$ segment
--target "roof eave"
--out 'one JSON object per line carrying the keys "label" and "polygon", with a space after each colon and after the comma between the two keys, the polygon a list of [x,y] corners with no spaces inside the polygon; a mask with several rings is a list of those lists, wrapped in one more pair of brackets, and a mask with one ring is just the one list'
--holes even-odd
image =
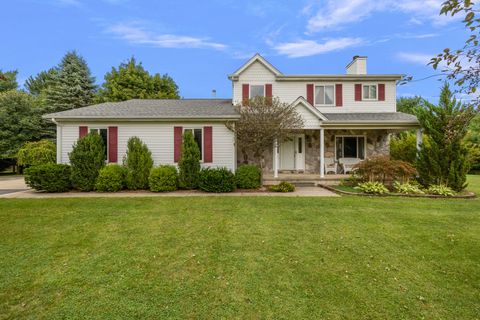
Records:
{"label": "roof eave", "polygon": [[58,117],[44,117],[47,119],[58,121],[72,122],[75,121],[92,121],[96,122],[103,121],[109,121],[132,122],[136,121],[141,122],[153,121],[158,122],[188,121],[219,121],[236,120],[240,119],[240,116],[235,116],[222,116],[200,117],[193,117],[189,116],[181,117],[175,116],[177,117],[116,117],[80,116]]}
{"label": "roof eave", "polygon": [[320,81],[324,80],[335,81],[362,81],[369,80],[392,81],[397,81],[402,79],[404,75],[394,74],[389,75],[282,75],[276,76],[276,81]]}

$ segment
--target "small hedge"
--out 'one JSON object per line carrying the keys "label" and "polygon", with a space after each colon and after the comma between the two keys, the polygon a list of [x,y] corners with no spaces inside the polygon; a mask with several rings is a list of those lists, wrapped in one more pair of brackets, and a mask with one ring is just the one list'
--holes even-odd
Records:
{"label": "small hedge", "polygon": [[149,186],[151,191],[156,192],[166,192],[173,191],[177,190],[178,186],[178,175],[176,167],[171,165],[164,165],[152,168],[150,172],[149,179]]}
{"label": "small hedge", "polygon": [[125,187],[126,168],[122,166],[115,164],[111,164],[113,165],[108,165],[102,168],[99,172],[96,182],[95,187],[97,191],[104,192],[116,192],[121,190]]}
{"label": "small hedge", "polygon": [[55,192],[65,192],[71,189],[71,184],[70,179],[71,169],[69,165],[61,164],[46,164],[42,165],[34,166],[28,168],[24,170],[25,180],[26,184],[32,188],[38,191]]}
{"label": "small hedge", "polygon": [[241,165],[237,170],[235,174],[236,186],[242,189],[256,189],[260,188],[261,184],[261,171],[259,167],[255,165]]}
{"label": "small hedge", "polygon": [[282,193],[290,192],[294,192],[295,190],[295,186],[289,182],[283,181],[277,185],[273,185],[268,188],[269,191],[274,192],[284,192]]}
{"label": "small hedge", "polygon": [[236,183],[234,174],[226,168],[205,168],[200,171],[199,180],[199,188],[204,191],[209,192],[213,192],[217,193],[224,192],[233,192],[235,189]]}

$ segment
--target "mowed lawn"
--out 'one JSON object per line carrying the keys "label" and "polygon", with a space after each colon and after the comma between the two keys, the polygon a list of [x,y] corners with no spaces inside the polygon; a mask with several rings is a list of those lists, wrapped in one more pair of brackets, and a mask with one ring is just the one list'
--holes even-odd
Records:
{"label": "mowed lawn", "polygon": [[[131,319],[135,318],[166,319],[320,319],[480,319],[480,200],[455,200],[388,198],[367,198],[350,196],[338,198],[258,198],[254,197],[150,198],[0,200],[0,319],[37,318],[52,319]],[[480,192],[480,176],[471,176],[469,189]]]}

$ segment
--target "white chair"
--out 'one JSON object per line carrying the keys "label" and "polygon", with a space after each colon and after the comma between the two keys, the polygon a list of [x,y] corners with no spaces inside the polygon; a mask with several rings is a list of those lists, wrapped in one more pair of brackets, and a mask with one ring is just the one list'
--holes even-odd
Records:
{"label": "white chair", "polygon": [[354,170],[353,166],[354,167],[357,164],[362,161],[362,159],[356,158],[339,158],[339,164],[342,166],[343,170],[344,175],[345,174],[349,172],[353,172]]}
{"label": "white chair", "polygon": [[332,157],[327,157],[325,158],[324,159],[324,166],[325,174],[328,174],[329,172],[333,172],[333,174],[336,174],[337,172],[337,164],[334,158]]}

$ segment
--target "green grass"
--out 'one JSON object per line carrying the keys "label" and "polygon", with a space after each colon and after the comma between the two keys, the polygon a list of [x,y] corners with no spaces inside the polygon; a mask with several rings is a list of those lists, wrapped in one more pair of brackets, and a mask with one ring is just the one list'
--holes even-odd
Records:
{"label": "green grass", "polygon": [[[114,319],[125,318],[264,319],[478,319],[480,314],[480,200],[440,199],[375,198],[350,196],[338,198],[271,198],[255,197],[149,198],[0,200],[0,319],[37,318],[51,319],[80,318]],[[480,176],[471,176],[469,189],[480,192]]]}

